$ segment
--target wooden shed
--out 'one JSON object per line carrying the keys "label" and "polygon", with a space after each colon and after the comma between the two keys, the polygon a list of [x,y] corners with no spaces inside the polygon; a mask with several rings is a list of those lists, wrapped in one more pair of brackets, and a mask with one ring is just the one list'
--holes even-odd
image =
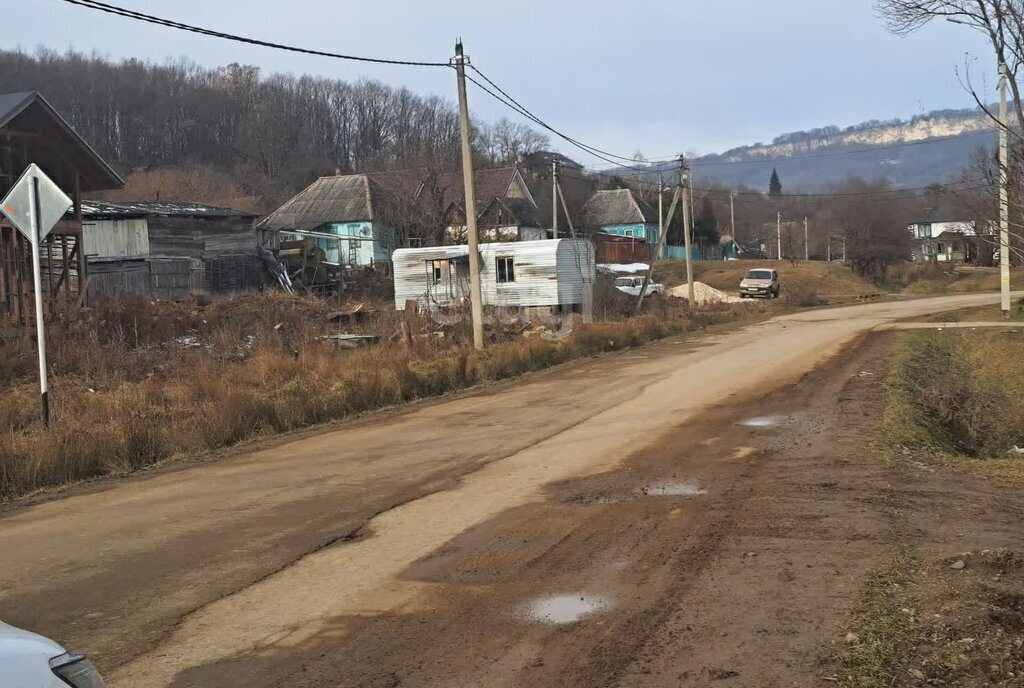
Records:
{"label": "wooden shed", "polygon": [[260,288],[266,283],[267,275],[260,258],[253,213],[224,207],[193,203],[167,202],[112,203],[88,201],[83,203],[83,234],[90,274],[90,293],[131,291],[169,300],[179,300],[195,293],[224,294]]}
{"label": "wooden shed", "polygon": [[[519,307],[570,307],[583,304],[587,293],[592,290],[595,278],[595,259],[593,246],[588,240],[574,239],[484,243],[480,244],[482,302],[486,306]],[[395,251],[392,258],[394,271],[396,309],[403,309],[407,300],[415,300],[424,308],[445,307],[463,302],[469,295],[469,247],[465,245],[403,249]]]}

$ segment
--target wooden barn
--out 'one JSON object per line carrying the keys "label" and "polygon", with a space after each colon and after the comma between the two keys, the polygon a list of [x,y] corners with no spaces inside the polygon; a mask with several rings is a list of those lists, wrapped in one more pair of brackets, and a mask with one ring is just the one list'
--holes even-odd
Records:
{"label": "wooden barn", "polygon": [[[42,247],[42,274],[44,298],[51,310],[63,302],[79,299],[87,280],[87,263],[82,234],[82,194],[123,187],[123,182],[110,166],[90,147],[41,95],[35,92],[0,94],[0,197],[5,195],[30,163],[35,163],[73,199],[73,210],[49,234]],[[22,324],[33,318],[32,274],[30,244],[0,215],[0,315]]]}
{"label": "wooden barn", "polygon": [[199,293],[218,295],[258,289],[267,282],[267,274],[260,258],[255,226],[256,214],[220,206],[173,202],[147,202],[113,203],[85,201],[82,209],[84,242],[90,278],[89,289],[90,294],[126,291],[141,293],[168,300],[177,300]]}

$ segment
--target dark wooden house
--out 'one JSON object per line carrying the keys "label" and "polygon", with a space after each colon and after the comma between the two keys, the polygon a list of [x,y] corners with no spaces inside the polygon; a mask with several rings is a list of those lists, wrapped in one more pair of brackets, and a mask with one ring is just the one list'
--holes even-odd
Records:
{"label": "dark wooden house", "polygon": [[90,277],[90,293],[130,291],[170,300],[179,300],[191,294],[227,294],[260,288],[266,283],[267,275],[260,258],[255,226],[256,214],[226,207],[182,202],[147,202],[113,203],[85,201],[82,209],[84,242]]}
{"label": "dark wooden house", "polygon": [[[79,297],[87,281],[87,265],[82,239],[82,194],[123,187],[123,182],[110,166],[97,154],[41,95],[33,91],[0,95],[0,197],[5,196],[29,164],[34,162],[74,200],[70,214],[50,232],[42,247],[43,287],[45,299],[50,308]],[[29,243],[0,215],[0,313],[21,323],[33,317],[31,255]]]}

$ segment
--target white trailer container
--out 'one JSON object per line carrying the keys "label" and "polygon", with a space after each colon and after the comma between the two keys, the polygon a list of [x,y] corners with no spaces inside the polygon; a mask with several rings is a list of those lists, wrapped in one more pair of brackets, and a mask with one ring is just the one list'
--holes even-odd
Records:
{"label": "white trailer container", "polygon": [[[591,241],[578,239],[555,239],[532,241],[488,243],[480,243],[482,301],[485,306],[520,307],[546,307],[582,305],[591,297],[595,276],[595,252]],[[392,256],[394,273],[396,309],[401,310],[409,299],[417,301],[421,307],[431,308],[459,303],[469,297],[469,248],[465,245],[397,249]]]}

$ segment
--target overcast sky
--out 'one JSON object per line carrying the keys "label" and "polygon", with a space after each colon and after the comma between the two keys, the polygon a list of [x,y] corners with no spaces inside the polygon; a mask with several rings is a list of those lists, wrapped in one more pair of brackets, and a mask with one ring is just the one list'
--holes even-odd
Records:
{"label": "overcast sky", "polygon": [[[189,23],[279,42],[343,53],[426,61],[446,61],[452,54],[455,37],[462,36],[472,63],[544,120],[591,145],[625,155],[640,151],[650,158],[689,150],[704,154],[772,138],[780,133],[832,124],[844,126],[870,119],[905,118],[934,109],[973,105],[955,75],[969,53],[976,79],[990,66],[990,54],[980,36],[961,26],[939,22],[906,39],[888,34],[875,14],[872,0],[520,0],[514,3],[491,0],[288,0],[106,0],[111,3]],[[455,97],[454,74],[444,69],[381,66],[293,54],[194,35],[111,16],[55,0],[23,0],[5,7],[5,36],[17,35],[20,48],[95,51],[115,59],[134,57],[157,61],[186,56],[208,67],[235,62],[258,64],[265,72],[307,73],[349,80],[370,77],[421,93]],[[471,86],[470,105],[473,115],[492,120],[510,113]],[[994,78],[988,77],[983,87],[994,97]],[[596,162],[576,153],[581,162]]]}

